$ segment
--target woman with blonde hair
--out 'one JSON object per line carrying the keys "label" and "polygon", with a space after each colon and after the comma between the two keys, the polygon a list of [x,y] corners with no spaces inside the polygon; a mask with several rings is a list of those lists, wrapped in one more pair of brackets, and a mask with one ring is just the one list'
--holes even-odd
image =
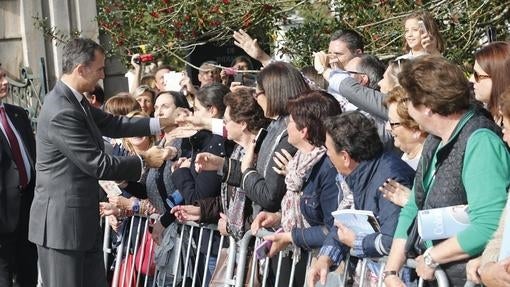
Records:
{"label": "woman with blonde hair", "polygon": [[426,11],[418,11],[405,18],[404,23],[405,32],[404,37],[404,46],[403,50],[405,51],[408,58],[412,58],[417,56],[429,54],[434,55],[440,55],[444,50],[444,42],[439,30],[437,23],[430,13]]}

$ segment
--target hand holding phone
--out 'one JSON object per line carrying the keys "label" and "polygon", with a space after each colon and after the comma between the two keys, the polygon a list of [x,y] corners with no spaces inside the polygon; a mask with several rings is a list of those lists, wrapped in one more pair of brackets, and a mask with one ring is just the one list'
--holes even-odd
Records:
{"label": "hand holding phone", "polygon": [[173,72],[168,72],[164,74],[164,85],[165,91],[174,91],[178,92],[182,90],[181,83],[184,79],[184,75],[182,72],[178,72],[172,71]]}
{"label": "hand holding phone", "polygon": [[[270,240],[266,240],[262,241],[257,247],[256,245],[255,252],[256,256],[259,260],[263,259],[267,257],[270,251],[272,245],[272,241]],[[283,232],[283,228],[280,227],[279,229],[274,232],[274,234],[277,234]]]}
{"label": "hand holding phone", "polygon": [[421,34],[428,34],[428,32],[424,23],[422,20],[419,20],[418,23]]}
{"label": "hand holding phone", "polygon": [[251,73],[249,73],[237,72],[234,77],[234,78],[233,82],[237,82],[246,87],[255,87],[256,85],[256,75]]}

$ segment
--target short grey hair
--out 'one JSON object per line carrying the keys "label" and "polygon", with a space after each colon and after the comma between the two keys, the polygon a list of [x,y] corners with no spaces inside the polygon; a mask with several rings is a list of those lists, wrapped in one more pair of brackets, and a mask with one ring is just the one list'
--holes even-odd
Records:
{"label": "short grey hair", "polygon": [[66,43],[63,49],[62,66],[62,70],[64,74],[71,74],[75,67],[80,64],[87,65],[95,60],[95,51],[99,51],[104,54],[105,52],[104,48],[94,41],[88,38],[75,38]]}
{"label": "short grey hair", "polygon": [[380,90],[378,83],[383,77],[384,73],[386,69],[386,65],[380,60],[376,56],[365,54],[360,56],[359,55],[360,61],[357,68],[358,72],[366,74],[369,80],[368,87],[376,90]]}

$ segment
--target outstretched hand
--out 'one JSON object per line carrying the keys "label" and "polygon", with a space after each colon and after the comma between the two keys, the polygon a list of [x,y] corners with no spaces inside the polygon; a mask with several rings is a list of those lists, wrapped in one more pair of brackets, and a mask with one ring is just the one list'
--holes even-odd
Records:
{"label": "outstretched hand", "polygon": [[191,221],[199,221],[201,217],[201,210],[199,206],[189,205],[178,205],[174,207],[173,207],[171,211],[172,214],[176,217],[178,221],[182,222]]}
{"label": "outstretched hand", "polygon": [[257,39],[254,39],[242,29],[238,30],[240,31],[235,31],[233,36],[235,41],[234,40],[234,44],[242,49],[251,57],[261,62],[264,67],[271,61],[271,57],[266,53],[262,50],[258,44]]}
{"label": "outstretched hand", "polygon": [[216,171],[223,167],[224,161],[225,159],[216,155],[210,153],[204,152],[205,153],[200,153],[196,156],[195,161],[195,168],[197,172],[206,171]]}

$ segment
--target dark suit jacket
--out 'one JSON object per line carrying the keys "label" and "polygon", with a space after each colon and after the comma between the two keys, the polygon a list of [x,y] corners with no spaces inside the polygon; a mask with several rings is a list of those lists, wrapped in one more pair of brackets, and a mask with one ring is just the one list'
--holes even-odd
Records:
{"label": "dark suit jacket", "polygon": [[9,143],[3,132],[0,131],[0,234],[13,232],[22,220],[26,225],[28,218],[28,213],[33,196],[35,172],[33,165],[35,161],[35,141],[27,111],[20,107],[8,104],[4,104],[5,110],[9,118],[20,137],[28,155],[31,167],[31,181],[26,189],[20,192],[19,185],[19,176],[16,165],[13,161]]}
{"label": "dark suit jacket", "polygon": [[47,96],[39,116],[36,136],[37,142],[37,161],[36,166],[37,178],[29,225],[29,240],[39,245],[54,249],[73,250],[88,250],[99,247],[95,245],[99,236],[99,190],[98,179],[113,180],[138,180],[141,173],[141,164],[138,156],[122,157],[111,156],[105,153],[102,135],[113,138],[148,135],[150,131],[148,118],[135,118],[115,117],[90,106],[92,117],[87,117],[84,110],[70,89],[60,80]]}

